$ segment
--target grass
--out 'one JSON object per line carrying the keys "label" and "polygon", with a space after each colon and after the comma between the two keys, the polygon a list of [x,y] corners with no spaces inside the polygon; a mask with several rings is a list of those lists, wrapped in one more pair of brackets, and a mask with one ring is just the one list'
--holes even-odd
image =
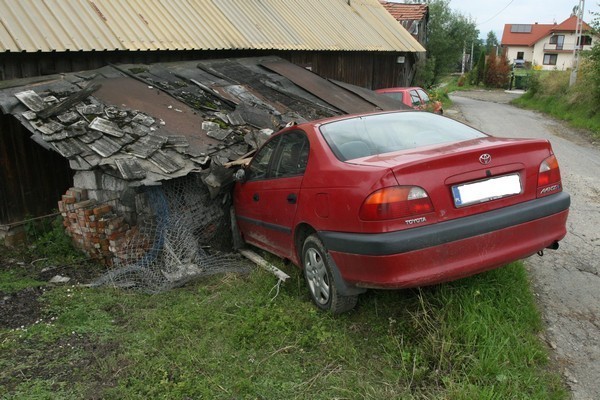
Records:
{"label": "grass", "polygon": [[[21,329],[0,329],[0,398],[39,399],[70,398],[143,399],[149,398],[266,399],[567,399],[567,393],[561,379],[548,365],[548,350],[538,337],[542,326],[522,263],[516,263],[497,270],[448,284],[420,289],[396,291],[371,291],[361,297],[356,311],[337,317],[319,312],[309,301],[302,276],[293,266],[280,266],[293,277],[276,292],[274,276],[258,268],[247,276],[228,275],[216,276],[156,296],[105,288],[95,289],[73,286],[48,287],[39,300],[43,313],[39,321]],[[35,278],[35,269],[28,268],[29,276],[9,270],[5,272],[11,289],[40,284]]]}
{"label": "grass", "polygon": [[568,122],[575,127],[589,130],[595,139],[600,139],[600,112],[597,106],[597,101],[589,88],[590,84],[584,75],[580,77],[574,86],[569,87],[570,71],[548,71],[536,77],[533,87],[526,94],[515,100],[514,104],[527,108],[541,111]]}

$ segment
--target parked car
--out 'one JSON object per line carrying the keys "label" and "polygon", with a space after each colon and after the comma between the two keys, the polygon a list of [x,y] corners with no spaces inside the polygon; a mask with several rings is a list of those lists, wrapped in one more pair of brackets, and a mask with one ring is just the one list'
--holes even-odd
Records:
{"label": "parked car", "polygon": [[510,139],[493,137],[446,117],[417,111],[395,111],[342,116],[288,127],[271,137],[257,152],[247,167],[236,172],[237,181],[233,190],[236,227],[244,241],[290,261],[303,269],[312,300],[321,309],[339,313],[354,308],[358,295],[370,288],[409,288],[454,280],[504,265],[550,248],[554,250],[565,235],[570,196],[563,190],[558,162],[548,141],[539,139]]}
{"label": "parked car", "polygon": [[415,109],[431,111],[438,114],[443,114],[443,107],[441,101],[432,101],[430,97],[425,90],[419,87],[395,87],[391,88],[376,89],[375,92],[394,98]]}

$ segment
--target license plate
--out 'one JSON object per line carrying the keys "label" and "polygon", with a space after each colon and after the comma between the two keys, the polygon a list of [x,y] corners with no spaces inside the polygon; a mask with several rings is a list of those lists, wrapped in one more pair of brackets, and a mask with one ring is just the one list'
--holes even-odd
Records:
{"label": "license plate", "polygon": [[455,206],[461,207],[473,204],[485,202],[521,193],[521,184],[519,174],[508,175],[470,183],[452,186],[452,190]]}

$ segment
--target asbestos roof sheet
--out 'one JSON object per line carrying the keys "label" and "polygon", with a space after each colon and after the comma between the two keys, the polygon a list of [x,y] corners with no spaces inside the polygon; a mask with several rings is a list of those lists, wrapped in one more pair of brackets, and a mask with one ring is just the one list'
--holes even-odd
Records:
{"label": "asbestos roof sheet", "polygon": [[199,0],[177,1],[151,0],[123,0],[119,1],[97,0],[0,0],[0,52],[45,52],[122,50],[137,51],[172,50],[222,50],[247,49],[422,52],[426,51],[383,7],[378,0],[302,0],[292,1],[270,0]]}

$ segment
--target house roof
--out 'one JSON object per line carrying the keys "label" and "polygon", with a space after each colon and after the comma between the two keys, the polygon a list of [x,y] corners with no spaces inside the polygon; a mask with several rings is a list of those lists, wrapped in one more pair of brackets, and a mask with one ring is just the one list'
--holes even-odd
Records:
{"label": "house roof", "polygon": [[412,20],[416,20],[420,21],[427,17],[428,13],[428,4],[407,4],[390,2],[384,1],[380,1],[387,11],[398,21]]}
{"label": "house roof", "polygon": [[[532,46],[544,37],[554,32],[575,32],[577,18],[574,15],[559,24],[537,24],[505,24],[501,41],[501,46]],[[523,27],[527,26],[531,28],[528,32],[514,32],[515,28],[519,26]],[[590,26],[587,23],[583,22],[583,30],[590,30]]]}
{"label": "house roof", "polygon": [[260,50],[302,50],[424,52],[424,48],[385,10],[378,0],[305,0],[293,1],[267,0],[256,1],[240,0],[190,0],[184,1],[140,0],[121,0],[117,2],[101,0],[46,1],[32,0],[0,0],[0,52],[50,52],[85,51],[227,50],[255,49]]}

